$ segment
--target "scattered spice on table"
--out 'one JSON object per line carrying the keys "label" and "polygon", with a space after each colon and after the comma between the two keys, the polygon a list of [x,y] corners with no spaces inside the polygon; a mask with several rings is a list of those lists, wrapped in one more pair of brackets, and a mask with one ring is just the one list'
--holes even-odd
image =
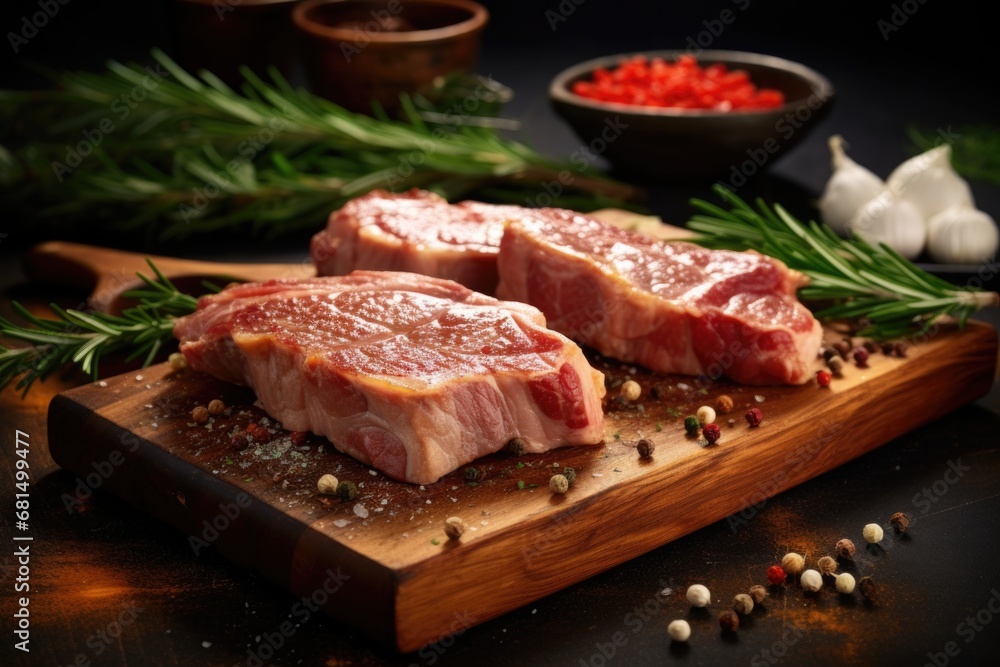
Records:
{"label": "scattered spice on table", "polygon": [[769,567],[766,573],[767,579],[773,585],[778,586],[783,584],[786,579],[786,574],[782,567],[778,565],[774,565]]}
{"label": "scattered spice on table", "polygon": [[835,553],[838,559],[848,561],[852,561],[857,550],[854,544],[850,539],[844,538],[835,543]]}
{"label": "scattered spice on table", "polygon": [[720,613],[718,621],[721,629],[727,632],[734,632],[740,627],[740,622],[737,614],[731,610],[727,610]]}
{"label": "scattered spice on table", "polygon": [[735,596],[733,602],[733,608],[739,615],[747,615],[751,613],[754,607],[754,602],[750,595],[741,593]]}
{"label": "scattered spice on table", "polygon": [[896,533],[900,533],[905,532],[909,525],[911,519],[904,512],[896,512],[890,517],[890,522]]}
{"label": "scattered spice on table", "polygon": [[782,558],[781,565],[782,570],[788,575],[796,578],[803,570],[805,565],[805,561],[802,555],[794,552],[789,552]]}

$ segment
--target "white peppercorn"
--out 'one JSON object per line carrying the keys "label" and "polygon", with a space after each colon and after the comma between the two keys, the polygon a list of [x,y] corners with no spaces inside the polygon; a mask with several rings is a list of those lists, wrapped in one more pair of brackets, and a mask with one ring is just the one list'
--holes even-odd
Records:
{"label": "white peppercorn", "polygon": [[688,601],[692,606],[699,607],[704,607],[708,605],[712,599],[708,588],[700,584],[691,585],[687,590],[686,595]]}

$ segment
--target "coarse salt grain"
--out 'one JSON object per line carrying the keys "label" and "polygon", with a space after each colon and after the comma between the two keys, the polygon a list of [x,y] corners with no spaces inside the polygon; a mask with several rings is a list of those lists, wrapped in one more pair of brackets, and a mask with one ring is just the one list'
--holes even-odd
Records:
{"label": "coarse salt grain", "polygon": [[108,386],[107,382],[105,381],[101,381],[97,384],[101,387],[104,388]]}
{"label": "coarse salt grain", "polygon": [[363,519],[369,517],[369,511],[361,504],[359,503],[353,506],[353,511],[355,515]]}
{"label": "coarse salt grain", "polygon": [[347,526],[350,522],[349,520],[345,519],[338,519],[333,522],[333,525],[338,528],[343,528]]}

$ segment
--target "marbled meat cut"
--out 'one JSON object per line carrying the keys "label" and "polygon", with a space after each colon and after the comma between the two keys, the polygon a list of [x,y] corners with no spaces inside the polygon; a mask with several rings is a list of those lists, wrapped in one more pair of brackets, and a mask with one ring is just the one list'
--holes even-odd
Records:
{"label": "marbled meat cut", "polygon": [[687,243],[662,243],[565,210],[545,209],[507,225],[500,249],[498,297],[533,304],[543,312],[550,327],[610,357],[627,362],[636,362],[658,372],[697,375],[706,381],[725,376],[744,384],[800,384],[809,380],[823,334],[820,324],[797,299],[796,290],[808,281],[805,276],[760,253],[711,250]]}
{"label": "marbled meat cut", "polygon": [[532,306],[495,300],[450,281],[407,273],[358,271],[346,276],[238,285],[200,300],[196,312],[177,321],[174,331],[190,367],[254,389],[265,410],[288,430],[314,432],[330,439],[338,449],[394,478],[420,484],[431,483],[465,463],[502,448],[512,437],[522,438],[528,451],[539,452],[565,445],[592,444],[603,442],[603,374],[591,368],[578,345],[546,327],[543,315]]}
{"label": "marbled meat cut", "polygon": [[517,206],[495,205],[470,201],[452,204],[438,195],[425,191],[414,189],[403,194],[376,190],[351,201],[331,214],[326,228],[315,235],[311,242],[311,255],[319,275],[345,275],[356,269],[412,272],[453,280],[482,293],[493,294],[497,281],[496,261],[505,221],[519,217],[527,210]]}

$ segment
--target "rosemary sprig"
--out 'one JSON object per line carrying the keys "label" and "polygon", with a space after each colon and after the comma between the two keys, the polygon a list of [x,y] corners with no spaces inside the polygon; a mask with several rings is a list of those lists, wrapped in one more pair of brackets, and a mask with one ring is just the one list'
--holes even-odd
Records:
{"label": "rosemary sprig", "polygon": [[1000,127],[987,124],[966,125],[931,131],[914,125],[908,126],[907,133],[913,145],[911,150],[914,154],[928,150],[945,141],[950,142],[952,149],[952,164],[958,172],[969,178],[1000,184]]}
{"label": "rosemary sprig", "polygon": [[106,72],[58,74],[59,89],[40,91],[0,91],[0,134],[8,144],[0,147],[0,184],[6,185],[2,198],[25,218],[65,226],[81,220],[106,229],[144,230],[150,239],[178,238],[213,230],[243,228],[269,237],[296,229],[319,229],[330,211],[375,187],[399,191],[422,186],[453,200],[487,187],[516,191],[558,180],[565,169],[576,176],[565,192],[593,208],[625,204],[640,192],[591,168],[582,169],[555,161],[500,133],[510,124],[469,114],[458,95],[474,96],[478,113],[496,111],[510,92],[489,79],[479,84],[482,90],[448,84],[437,94],[403,97],[403,119],[352,113],[323,98],[293,87],[274,69],[269,84],[246,68],[239,92],[208,72],[188,73],[157,49],[150,68],[111,61]]}
{"label": "rosemary sprig", "polygon": [[780,260],[809,277],[810,283],[798,291],[799,297],[813,307],[817,318],[824,320],[857,320],[865,323],[859,334],[882,340],[906,335],[918,330],[925,330],[944,317],[953,317],[963,326],[969,316],[981,308],[1000,305],[998,293],[958,287],[920,269],[885,245],[874,246],[858,238],[844,240],[828,227],[812,221],[804,225],[776,203],[772,208],[758,198],[756,209],[720,184],[713,189],[730,209],[725,209],[700,199],[691,200],[692,206],[702,212],[689,218],[688,227],[702,234],[692,241],[707,247],[740,250],[753,249]]}
{"label": "rosemary sprig", "polygon": [[16,313],[28,321],[29,326],[20,326],[0,316],[0,336],[29,342],[31,346],[16,348],[0,347],[0,391],[19,377],[17,387],[26,394],[34,382],[44,378],[70,363],[97,379],[102,354],[128,350],[127,362],[143,357],[142,366],[149,366],[163,345],[173,340],[172,329],[176,318],[195,310],[197,298],[181,293],[152,262],[148,262],[156,278],[138,274],[147,287],[129,292],[124,295],[139,300],[138,305],[124,310],[120,315],[64,309],[54,304],[50,306],[58,319],[45,319],[37,317],[16,301],[11,304]]}

